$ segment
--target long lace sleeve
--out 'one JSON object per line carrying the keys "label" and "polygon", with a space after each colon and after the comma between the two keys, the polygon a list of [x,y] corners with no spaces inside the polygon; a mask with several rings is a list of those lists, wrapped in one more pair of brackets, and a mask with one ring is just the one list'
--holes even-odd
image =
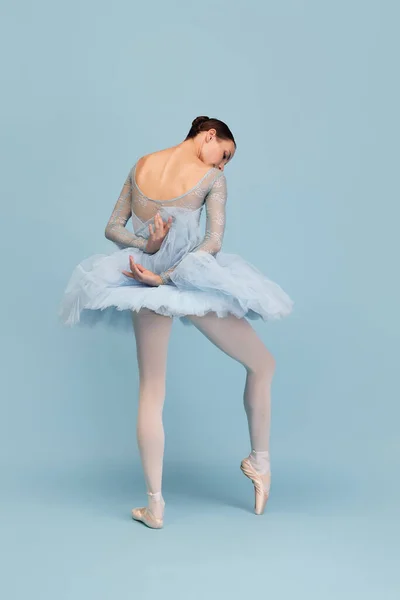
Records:
{"label": "long lace sleeve", "polygon": [[[215,255],[221,250],[225,228],[226,214],[227,188],[226,176],[222,173],[214,182],[206,197],[205,203],[206,209],[206,230],[205,235],[201,243],[192,250],[191,253],[202,251]],[[170,275],[176,268],[181,260],[179,262],[160,274],[163,284],[167,284],[171,280]]]}
{"label": "long lace sleeve", "polygon": [[136,235],[126,229],[126,225],[132,214],[131,208],[132,194],[132,186],[131,171],[130,171],[123,186],[117,201],[105,229],[105,237],[113,242],[122,249],[128,247],[134,247],[139,248],[144,251],[147,244],[147,240]]}

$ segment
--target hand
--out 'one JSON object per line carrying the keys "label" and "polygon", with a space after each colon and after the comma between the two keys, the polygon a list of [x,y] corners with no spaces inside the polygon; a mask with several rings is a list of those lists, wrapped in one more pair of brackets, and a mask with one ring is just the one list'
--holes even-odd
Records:
{"label": "hand", "polygon": [[142,283],[152,286],[156,287],[162,284],[162,280],[160,276],[155,274],[149,270],[145,269],[144,267],[139,264],[135,263],[132,256],[129,256],[129,259],[131,272],[126,271],[122,271],[123,274]]}
{"label": "hand", "polygon": [[172,223],[172,216],[169,217],[167,223],[164,223],[159,213],[157,213],[154,218],[154,231],[153,229],[153,225],[149,223],[149,236],[145,250],[146,253],[152,254],[156,252],[160,249],[162,243],[169,231],[171,227]]}

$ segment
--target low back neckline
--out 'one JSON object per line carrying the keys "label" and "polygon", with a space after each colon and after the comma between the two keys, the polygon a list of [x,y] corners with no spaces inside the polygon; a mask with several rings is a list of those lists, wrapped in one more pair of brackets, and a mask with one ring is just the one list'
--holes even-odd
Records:
{"label": "low back neckline", "polygon": [[132,181],[135,186],[140,194],[147,200],[151,202],[160,203],[169,203],[180,199],[192,192],[202,183],[209,173],[215,170],[220,171],[215,167],[211,167],[201,178],[195,185],[184,193],[174,198],[166,200],[159,200],[153,199],[145,195],[139,187],[136,181],[136,171],[137,161],[133,168]]}

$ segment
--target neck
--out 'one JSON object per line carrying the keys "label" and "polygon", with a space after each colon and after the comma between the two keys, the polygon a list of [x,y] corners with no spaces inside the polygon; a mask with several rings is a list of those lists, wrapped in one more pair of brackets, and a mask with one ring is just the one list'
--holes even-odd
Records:
{"label": "neck", "polygon": [[188,157],[195,157],[201,161],[201,151],[204,143],[204,139],[202,136],[198,136],[195,138],[191,138],[182,142],[178,145],[182,150],[184,154]]}

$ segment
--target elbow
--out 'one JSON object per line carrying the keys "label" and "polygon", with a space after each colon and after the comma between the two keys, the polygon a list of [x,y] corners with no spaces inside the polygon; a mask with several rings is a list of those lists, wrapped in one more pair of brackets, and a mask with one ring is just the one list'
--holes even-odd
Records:
{"label": "elbow", "polygon": [[106,227],[105,226],[104,234],[107,239],[112,241],[112,229],[110,225],[108,223]]}
{"label": "elbow", "polygon": [[215,255],[221,250],[222,246],[222,242],[221,241],[217,241],[213,243],[212,254]]}
{"label": "elbow", "polygon": [[215,255],[221,250],[222,246],[222,235],[218,233],[215,234],[210,236],[209,242],[211,254]]}
{"label": "elbow", "polygon": [[221,249],[222,245],[220,242],[214,241],[213,242],[208,244],[202,248],[200,247],[199,249],[204,251],[213,256],[215,256]]}

